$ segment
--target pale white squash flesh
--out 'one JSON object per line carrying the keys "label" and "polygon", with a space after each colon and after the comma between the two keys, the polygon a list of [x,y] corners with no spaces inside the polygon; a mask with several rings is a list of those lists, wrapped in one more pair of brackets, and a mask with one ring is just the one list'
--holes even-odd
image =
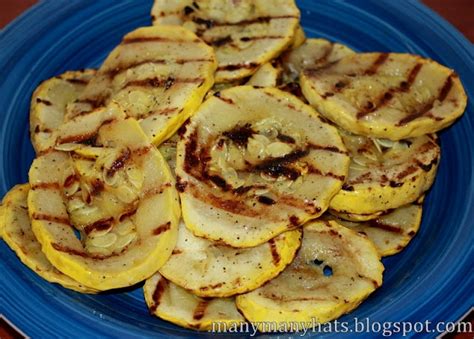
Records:
{"label": "pale white squash flesh", "polygon": [[[303,227],[303,242],[295,260],[276,278],[256,290],[236,297],[236,305],[248,321],[255,322],[275,322],[280,325],[292,322],[301,322],[310,327],[317,323],[322,323],[333,320],[355,308],[377,288],[382,285],[382,275],[384,268],[375,247],[369,240],[353,231],[340,225],[333,221],[316,220]],[[269,330],[261,323],[258,330],[265,332]]]}
{"label": "pale white squash flesh", "polygon": [[318,217],[326,210],[331,199],[340,189],[348,171],[349,157],[336,128],[322,121],[314,110],[293,96],[274,88],[255,88],[248,86],[241,86],[222,91],[205,101],[193,118],[182,128],[182,138],[178,143],[176,172],[186,226],[196,235],[238,247],[251,247],[264,243],[282,232],[299,226],[307,221]]}
{"label": "pale white squash flesh", "polygon": [[145,300],[151,314],[170,322],[183,327],[203,331],[208,331],[213,329],[217,323],[230,327],[239,325],[245,321],[244,317],[239,313],[236,307],[234,298],[201,298],[196,296],[190,292],[167,280],[157,272],[145,282],[144,289]]}
{"label": "pale white squash flesh", "polygon": [[99,291],[85,286],[57,270],[49,261],[41,250],[41,245],[36,238],[31,228],[31,224],[28,213],[27,198],[30,187],[28,184],[14,186],[4,197],[0,208],[2,211],[2,224],[1,231],[3,239],[25,265],[44,279],[50,282],[59,284],[66,288],[83,293],[96,293]]}
{"label": "pale white squash flesh", "polygon": [[170,258],[159,271],[167,279],[201,297],[226,297],[253,290],[279,274],[293,259],[301,243],[301,231],[295,230],[283,233],[267,242],[255,247],[241,249],[235,248],[195,236],[181,223],[179,229],[177,245],[174,249]]}
{"label": "pale white squash flesh", "polygon": [[154,25],[181,25],[191,30],[215,49],[218,65],[215,77],[216,82],[230,82],[250,76],[263,64],[273,59],[292,44],[299,24],[300,13],[293,0],[251,0],[231,1],[209,0],[155,0],[152,12],[152,17]]}
{"label": "pale white squash flesh", "polygon": [[[156,148],[152,146],[135,119],[109,121],[100,128],[91,146],[78,144],[70,151],[51,151],[35,159],[29,173],[31,189],[28,195],[28,204],[33,231],[38,239],[48,260],[59,270],[85,285],[101,290],[130,286],[149,277],[161,267],[169,257],[177,239],[177,228],[180,214],[175,182],[165,161]],[[81,233],[81,239],[76,238],[75,229]]]}

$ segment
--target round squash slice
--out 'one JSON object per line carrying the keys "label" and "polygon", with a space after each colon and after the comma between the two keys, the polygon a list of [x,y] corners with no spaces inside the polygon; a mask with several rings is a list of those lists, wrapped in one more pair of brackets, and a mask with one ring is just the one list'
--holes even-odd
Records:
{"label": "round squash slice", "polygon": [[451,70],[431,60],[408,54],[384,53],[365,53],[348,56],[329,66],[318,70],[305,70],[300,79],[301,87],[306,98],[323,115],[345,129],[353,133],[393,140],[399,140],[436,132],[452,124],[464,111],[467,99],[465,92],[457,75]]}
{"label": "round squash slice", "polygon": [[37,153],[46,151],[54,146],[55,140],[53,132],[63,123],[68,105],[77,99],[91,79],[95,74],[96,70],[84,70],[82,71],[70,71],[53,78],[47,80],[41,83],[32,95],[30,114],[30,130],[31,140],[34,148]]}
{"label": "round squash slice", "polygon": [[[275,322],[279,325],[292,322],[304,323],[308,326],[333,320],[355,308],[377,288],[382,284],[382,274],[384,269],[374,245],[364,237],[351,230],[340,225],[333,221],[322,221],[318,220],[310,223],[303,228],[303,238],[302,245],[295,259],[280,275],[263,286],[251,292],[237,296],[236,301],[237,306],[247,320],[251,322]],[[269,330],[264,323],[259,323],[259,330],[264,332]]]}
{"label": "round squash slice", "polygon": [[318,218],[327,208],[330,200],[340,189],[348,171],[349,159],[347,152],[336,128],[322,121],[314,110],[293,96],[274,88],[254,88],[247,85],[221,91],[205,101],[190,121],[180,130],[182,137],[177,146],[177,186],[180,191],[184,220],[188,228],[196,235],[237,247],[251,247],[265,242],[285,231],[299,226],[311,219]]}
{"label": "round squash slice", "polygon": [[373,219],[361,222],[356,222],[344,220],[330,215],[325,216],[326,219],[338,221],[336,222],[355,231],[362,235],[364,235],[373,242],[378,251],[381,256],[387,256],[395,254],[399,252],[408,245],[411,240],[417,233],[421,223],[422,213],[422,206],[415,204],[409,204],[382,215]]}
{"label": "round squash slice", "polygon": [[204,331],[215,330],[225,326],[235,326],[246,321],[236,308],[235,298],[201,298],[178,286],[167,280],[158,273],[149,278],[144,285],[144,292],[145,300],[150,311],[150,313],[162,319],[183,327]]}
{"label": "round squash slice", "polygon": [[177,227],[180,215],[178,198],[173,179],[168,166],[158,150],[152,146],[136,120],[129,118],[125,120],[113,120],[102,126],[91,145],[76,144],[69,152],[51,151],[35,159],[29,173],[31,188],[28,197],[29,212],[32,220],[32,229],[42,246],[43,252],[57,269],[85,285],[101,290],[130,286],[152,275],[168,260],[177,238]]}
{"label": "round squash slice", "polygon": [[84,293],[97,293],[98,291],[83,285],[57,270],[48,260],[41,250],[41,246],[34,235],[31,227],[31,223],[28,215],[27,200],[28,193],[30,188],[28,184],[14,186],[4,198],[1,206],[3,217],[2,223],[3,225],[2,235],[4,240],[7,244],[17,255],[24,264],[44,279],[50,282],[59,284],[66,288]]}
{"label": "round squash slice", "polygon": [[218,66],[215,78],[215,82],[228,82],[250,76],[263,64],[275,58],[292,43],[299,24],[300,13],[293,0],[250,0],[232,1],[210,0],[155,0],[152,12],[153,23],[157,25],[162,24],[182,25],[194,32],[207,43],[214,48],[218,62]]}
{"label": "round squash slice", "polygon": [[202,101],[206,93],[213,86],[213,75],[217,66],[213,50],[189,30],[174,26],[157,26],[140,28],[126,35],[119,46],[112,51],[75,103],[68,107],[68,119],[85,114],[114,100],[124,107],[127,116],[137,119],[145,133],[154,144],[159,144],[175,133],[179,127],[196,109]]}
{"label": "round squash slice", "polygon": [[351,156],[351,163],[348,177],[340,192],[335,195],[330,204],[330,209],[340,213],[364,215],[368,219],[390,209],[394,209],[413,202],[431,187],[435,177],[440,157],[440,148],[438,144],[436,135],[426,135],[396,142],[384,139],[377,139],[354,135],[341,130],[340,133]]}
{"label": "round squash slice", "polygon": [[255,247],[241,249],[235,248],[195,236],[182,223],[179,228],[177,244],[170,258],[160,270],[161,274],[169,280],[198,296],[207,297],[225,297],[253,290],[279,274],[293,259],[301,243],[301,231],[295,230],[283,233],[267,242]]}
{"label": "round squash slice", "polygon": [[311,38],[305,40],[303,44],[287,51],[280,57],[284,71],[284,82],[290,82],[295,81],[298,79],[301,72],[308,69],[313,70],[321,68],[337,61],[349,55],[353,55],[355,52],[349,48],[339,43],[334,43],[324,39],[319,39]]}

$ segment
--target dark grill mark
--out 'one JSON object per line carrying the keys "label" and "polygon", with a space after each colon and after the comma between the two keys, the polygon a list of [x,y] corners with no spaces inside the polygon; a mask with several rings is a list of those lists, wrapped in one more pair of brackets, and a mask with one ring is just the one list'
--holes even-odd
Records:
{"label": "dark grill mark", "polygon": [[271,253],[273,262],[273,263],[276,267],[280,262],[281,258],[279,253],[274,239],[270,239],[268,243],[269,243]]}
{"label": "dark grill mark", "polygon": [[75,100],[75,103],[83,104],[87,104],[89,105],[94,109],[104,106],[108,98],[106,97],[101,97],[97,98],[89,98],[79,99]]}
{"label": "dark grill mark", "polygon": [[183,251],[178,249],[174,249],[172,252],[172,255],[178,255],[182,253],[183,253]]}
{"label": "dark grill mark", "polygon": [[215,93],[214,92],[214,96],[223,101],[229,104],[233,105],[234,103],[234,101],[232,99],[228,98],[222,97],[220,92],[219,91]]}
{"label": "dark grill mark", "polygon": [[294,82],[291,82],[289,83],[279,87],[279,89],[290,93],[296,96],[301,99],[306,103],[307,103],[307,101],[304,97],[300,86],[298,83]]}
{"label": "dark grill mark", "polygon": [[210,289],[216,289],[221,287],[225,284],[221,282],[222,283],[217,283],[213,285],[205,286],[200,287],[200,290],[205,291],[209,290]]}
{"label": "dark grill mark", "polygon": [[31,187],[32,190],[40,189],[51,190],[59,190],[61,189],[61,185],[60,184],[55,182],[51,183],[44,183],[44,182],[42,183],[32,184]]}
{"label": "dark grill mark", "polygon": [[306,145],[311,149],[316,150],[323,150],[325,151],[337,153],[345,155],[349,155],[349,153],[347,151],[339,149],[335,146],[327,146],[312,144],[310,143]]}
{"label": "dark grill mark", "polygon": [[92,188],[90,194],[91,196],[95,196],[99,194],[104,188],[104,184],[101,180],[97,179],[96,179],[91,182],[91,184]]}
{"label": "dark grill mark", "polygon": [[122,222],[126,219],[131,217],[136,214],[137,210],[137,207],[133,207],[133,208],[127,211],[120,215],[119,220],[121,222]]}
{"label": "dark grill mark", "polygon": [[350,185],[344,183],[342,186],[342,190],[347,191],[354,191],[354,187]]}
{"label": "dark grill mark", "polygon": [[39,213],[33,213],[32,218],[33,220],[37,220],[53,222],[68,225],[70,225],[70,222],[68,217],[53,216],[51,215]]}
{"label": "dark grill mark", "polygon": [[432,167],[438,163],[438,160],[439,159],[435,158],[428,164],[424,164],[420,161],[417,161],[417,164],[423,171],[428,172],[432,169]]}
{"label": "dark grill mark", "polygon": [[170,64],[174,63],[182,65],[187,63],[200,62],[213,62],[213,59],[197,58],[191,58],[189,59],[178,59],[174,60],[170,59],[169,60],[165,59],[151,59],[145,60],[138,62],[133,62],[129,64],[118,65],[118,66],[112,69],[108,70],[104,72],[107,76],[113,79],[115,77],[119,74],[123,72],[140,66],[146,64],[165,64],[170,63]]}
{"label": "dark grill mark", "polygon": [[36,102],[39,103],[43,104],[47,106],[51,106],[53,104],[49,101],[44,99],[38,98],[36,98]]}
{"label": "dark grill mark", "polygon": [[160,303],[160,300],[167,286],[167,282],[164,278],[160,278],[154,291],[152,297],[153,302],[151,306],[150,307],[150,312],[153,313],[155,312]]}
{"label": "dark grill mark", "polygon": [[64,183],[64,187],[67,188],[73,185],[78,179],[78,177],[74,174],[70,174],[66,179]]}
{"label": "dark grill mark", "polygon": [[181,137],[186,133],[186,127],[190,122],[190,118],[188,118],[179,128],[177,132],[178,136]]}
{"label": "dark grill mark", "polygon": [[363,110],[357,113],[357,119],[360,119],[377,110],[381,108],[387,104],[393,97],[396,92],[408,92],[410,89],[414,81],[422,66],[422,64],[416,64],[410,71],[408,75],[407,81],[402,81],[398,86],[390,88],[382,95],[377,99],[375,104],[371,102],[367,103]]}
{"label": "dark grill mark", "polygon": [[194,9],[193,8],[189,6],[185,6],[183,11],[186,16],[187,16],[194,12]]}
{"label": "dark grill mark", "polygon": [[255,166],[255,170],[259,171],[271,177],[276,178],[280,176],[285,176],[291,180],[295,180],[300,174],[297,170],[290,168],[289,165],[297,160],[306,156],[309,154],[309,150],[296,150],[284,156],[266,160],[259,164]]}
{"label": "dark grill mark", "polygon": [[178,176],[177,175],[176,182],[176,190],[177,188],[178,192],[182,192],[181,193],[185,191],[187,184],[186,182],[182,181],[182,179]]}
{"label": "dark grill mark", "polygon": [[204,82],[204,78],[174,78],[170,77],[166,78],[159,78],[155,77],[141,80],[137,80],[128,82],[123,88],[126,88],[131,86],[138,87],[162,87],[166,90],[170,88],[173,84],[178,83],[195,84]]}
{"label": "dark grill mark", "polygon": [[300,222],[298,217],[294,215],[290,216],[289,220],[292,226],[299,226]]}
{"label": "dark grill mark", "polygon": [[403,186],[404,183],[402,182],[398,182],[391,180],[390,180],[389,184],[391,185],[389,186],[395,188]]}
{"label": "dark grill mark", "polygon": [[437,121],[443,120],[441,117],[435,117],[428,112],[433,108],[435,101],[443,102],[446,98],[452,88],[453,82],[452,78],[456,75],[453,73],[448,76],[439,92],[437,98],[431,100],[420,108],[419,110],[412,112],[398,122],[396,126],[402,126],[420,117],[427,116]]}
{"label": "dark grill mark", "polygon": [[155,236],[167,231],[171,228],[171,222],[167,222],[167,223],[161,225],[156,228],[152,231],[152,234],[155,235]]}
{"label": "dark grill mark", "polygon": [[253,136],[254,132],[255,133],[251,127],[251,124],[248,123],[243,126],[236,126],[232,129],[228,131],[223,132],[223,135],[230,139],[231,140],[237,145],[243,147],[244,147],[248,144],[248,139]]}
{"label": "dark grill mark", "polygon": [[201,300],[198,304],[196,308],[193,313],[193,319],[196,320],[200,320],[204,317],[206,309],[209,303],[209,301],[207,300]]}
{"label": "dark grill mark", "polygon": [[293,137],[283,134],[279,133],[277,136],[277,139],[285,143],[293,144],[295,143],[295,139]]}
{"label": "dark grill mark", "polygon": [[239,39],[243,42],[253,41],[260,40],[264,40],[268,39],[269,40],[274,40],[283,39],[286,37],[279,35],[281,36],[271,35],[267,35],[265,36],[258,36],[246,37],[242,37]]}
{"label": "dark grill mark", "polygon": [[415,166],[409,166],[409,167],[397,175],[397,179],[401,180],[402,179],[411,174],[417,171],[417,167]]}
{"label": "dark grill mark", "polygon": [[217,71],[234,71],[238,70],[242,68],[249,69],[253,69],[258,67],[260,65],[257,63],[251,62],[249,63],[231,64],[219,66],[217,69]]}
{"label": "dark grill mark", "polygon": [[208,179],[218,187],[222,189],[223,191],[227,191],[231,188],[224,179],[217,175],[209,175],[205,174],[204,176]]}
{"label": "dark grill mark", "polygon": [[308,165],[308,173],[313,174],[315,174],[324,177],[330,177],[337,180],[342,181],[346,180],[344,175],[338,175],[331,172],[323,173],[322,171],[315,167],[310,165]]}
{"label": "dark grill mark", "polygon": [[260,196],[257,198],[258,202],[259,202],[266,205],[272,205],[276,203],[274,200],[268,197],[264,196]]}
{"label": "dark grill mark", "polygon": [[193,18],[194,22],[205,25],[208,29],[213,27],[222,26],[235,26],[248,25],[255,24],[268,23],[272,20],[285,19],[298,19],[298,16],[286,15],[280,16],[266,16],[258,17],[253,19],[249,19],[236,22],[219,22],[211,20],[208,20],[200,18]]}
{"label": "dark grill mark", "polygon": [[380,53],[376,60],[373,63],[370,67],[370,68],[365,71],[364,74],[367,75],[374,75],[383,63],[388,59],[389,55],[388,53]]}
{"label": "dark grill mark", "polygon": [[197,130],[194,130],[190,136],[188,141],[185,146],[185,152],[184,167],[185,171],[189,173],[191,169],[197,167],[199,164],[199,159],[197,155],[197,148],[198,150],[197,139],[198,135],[197,134]]}
{"label": "dark grill mark", "polygon": [[110,168],[106,171],[106,176],[111,177],[119,170],[124,167],[125,163],[130,159],[131,155],[130,149],[126,148],[122,153],[119,158],[116,159],[112,164]]}
{"label": "dark grill mark", "polygon": [[110,218],[99,220],[91,224],[84,227],[84,231],[88,236],[91,232],[96,231],[102,231],[107,230],[112,227],[112,224],[114,220],[112,216]]}
{"label": "dark grill mark", "polygon": [[182,43],[198,43],[202,41],[198,39],[196,39],[191,41],[189,40],[172,39],[163,37],[137,37],[133,38],[127,38],[122,41],[121,44],[122,45],[137,43],[157,42]]}
{"label": "dark grill mark", "polygon": [[373,219],[366,222],[370,225],[369,226],[381,229],[389,232],[401,234],[402,233],[402,229],[398,227],[383,223],[381,220],[377,219]]}
{"label": "dark grill mark", "polygon": [[167,115],[175,112],[179,110],[178,109],[177,107],[170,107],[155,111],[151,111],[144,114],[138,115],[137,118],[138,120],[145,119],[152,116],[161,115]]}
{"label": "dark grill mark", "polygon": [[82,85],[84,86],[88,84],[89,82],[88,80],[82,79],[73,78],[69,79],[64,79],[68,82],[75,85]]}
{"label": "dark grill mark", "polygon": [[233,40],[231,36],[227,36],[225,37],[211,41],[210,40],[209,44],[216,47],[219,47],[229,43],[233,42]]}

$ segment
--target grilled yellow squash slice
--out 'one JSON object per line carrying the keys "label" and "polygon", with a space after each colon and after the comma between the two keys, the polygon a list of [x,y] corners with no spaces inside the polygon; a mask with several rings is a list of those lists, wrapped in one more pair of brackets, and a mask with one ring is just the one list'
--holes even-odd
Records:
{"label": "grilled yellow squash slice", "polygon": [[467,99],[465,92],[457,75],[451,70],[431,60],[414,55],[390,53],[363,53],[345,57],[338,62],[322,69],[304,71],[300,79],[303,92],[308,101],[317,108],[319,112],[343,128],[353,133],[393,140],[399,140],[436,132],[452,124],[464,111]]}
{"label": "grilled yellow squash slice", "polygon": [[316,218],[326,210],[331,199],[340,189],[348,171],[349,159],[347,152],[336,128],[320,120],[319,115],[310,107],[291,95],[274,88],[255,88],[248,86],[240,86],[221,91],[205,101],[190,121],[181,129],[182,137],[177,146],[177,186],[180,191],[184,220],[188,228],[196,235],[237,247],[251,247],[264,243],[284,231],[300,226],[308,220]]}
{"label": "grilled yellow squash slice", "polygon": [[281,74],[281,70],[274,66],[270,63],[266,63],[260,67],[255,74],[252,75],[252,76],[246,84],[249,85],[259,87],[276,87]]}
{"label": "grilled yellow squash slice", "polygon": [[[384,269],[374,245],[364,237],[351,230],[340,225],[333,221],[322,221],[318,220],[307,224],[303,229],[303,242],[295,260],[276,278],[256,290],[236,297],[237,306],[247,320],[253,322],[275,322],[280,325],[290,322],[299,322],[314,326],[313,318],[316,323],[322,323],[335,319],[357,307],[364,299],[382,284],[382,274]],[[261,323],[259,329],[264,332],[269,330]]]}
{"label": "grilled yellow squash slice", "polygon": [[417,233],[421,223],[422,213],[422,207],[417,204],[409,204],[370,220],[362,222],[354,222],[341,219],[334,216],[326,215],[325,218],[336,221],[340,224],[349,228],[365,236],[373,242],[378,251],[381,256],[387,256],[395,254],[399,252],[408,245],[411,240]]}
{"label": "grilled yellow squash slice", "polygon": [[[177,239],[177,228],[180,215],[178,199],[174,181],[167,164],[156,148],[152,146],[135,119],[129,118],[123,120],[112,120],[101,127],[92,145],[78,145],[71,152],[57,151],[49,152],[35,159],[29,173],[31,188],[27,199],[33,231],[38,239],[46,256],[57,269],[83,284],[101,290],[129,286],[147,278],[159,269],[169,257]],[[75,230],[80,232],[80,240],[75,234]]]}
{"label": "grilled yellow squash slice", "polygon": [[217,66],[213,50],[188,30],[174,26],[142,27],[126,35],[119,46],[112,51],[76,102],[68,107],[68,120],[78,115],[84,114],[113,100],[123,106],[128,117],[132,117],[138,120],[146,135],[157,145],[175,133],[179,127],[196,109],[202,101],[206,93],[213,86],[213,75]]}
{"label": "grilled yellow squash slice", "polygon": [[210,0],[155,0],[152,12],[153,23],[157,25],[164,24],[181,25],[193,31],[207,43],[214,48],[218,62],[218,67],[215,77],[216,82],[229,82],[252,75],[260,66],[276,57],[292,43],[299,23],[300,13],[293,0],[250,0],[232,1]]}
{"label": "grilled yellow squash slice", "polygon": [[28,215],[27,200],[28,193],[30,188],[28,184],[14,186],[4,198],[2,203],[3,225],[2,235],[4,240],[7,244],[17,255],[24,264],[44,279],[50,282],[59,284],[66,288],[85,293],[97,293],[97,291],[83,285],[57,270],[48,260],[41,250],[41,246],[34,235],[31,227],[31,223]]}
{"label": "grilled yellow squash slice", "polygon": [[54,132],[64,121],[68,105],[77,99],[91,79],[95,74],[95,70],[84,70],[82,71],[70,71],[53,78],[47,80],[41,83],[32,95],[30,114],[30,130],[31,140],[34,148],[37,153],[43,152],[53,147],[55,142]]}
{"label": "grilled yellow squash slice", "polygon": [[295,230],[283,233],[267,242],[255,247],[241,249],[235,248],[195,236],[182,223],[179,228],[177,245],[173,251],[171,257],[159,271],[167,279],[201,297],[225,297],[253,290],[279,274],[293,259],[301,243],[301,231]]}
{"label": "grilled yellow squash slice", "polygon": [[282,65],[284,69],[284,81],[289,82],[297,80],[301,72],[308,69],[313,70],[321,68],[337,61],[347,56],[355,54],[355,52],[346,46],[323,39],[310,38],[305,40],[303,44],[287,51],[281,56]]}
{"label": "grilled yellow squash slice", "polygon": [[204,299],[196,296],[184,289],[168,281],[157,272],[145,282],[144,289],[145,300],[150,311],[150,313],[162,319],[183,327],[204,331],[212,330],[216,324],[231,326],[235,326],[246,321],[236,308],[235,298],[222,298]]}
{"label": "grilled yellow squash slice", "polygon": [[349,214],[370,215],[365,219],[370,219],[371,213],[375,216],[381,212],[400,207],[413,202],[431,187],[435,177],[440,157],[440,148],[438,144],[436,135],[427,135],[396,142],[384,139],[377,139],[354,135],[341,130],[341,135],[351,156],[351,163],[348,177],[340,192],[335,195],[330,204],[330,208],[337,212]]}

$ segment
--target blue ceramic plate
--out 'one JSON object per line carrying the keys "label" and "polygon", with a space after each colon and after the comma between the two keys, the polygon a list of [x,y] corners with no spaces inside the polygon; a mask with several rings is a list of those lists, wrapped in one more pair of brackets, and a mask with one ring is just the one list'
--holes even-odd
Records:
{"label": "blue ceramic plate", "polygon": [[[436,181],[426,201],[421,231],[402,254],[383,260],[386,268],[383,286],[351,314],[344,316],[341,321],[370,318],[372,322],[393,321],[455,321],[473,305],[473,230],[474,208],[473,202],[474,182],[474,108],[471,100],[465,115],[451,128],[441,133],[442,159]],[[151,1],[125,0],[83,0],[79,1],[43,1],[17,19],[0,34],[0,187],[2,195],[15,184],[27,181],[27,172],[34,155],[28,136],[29,97],[41,81],[65,71],[97,66],[120,40],[123,35],[137,27],[150,24]],[[1,241],[0,248],[0,312],[30,336],[108,336],[135,337],[152,336],[165,337],[171,335],[196,336],[195,332],[185,330],[150,316],[146,308],[140,286],[118,293],[107,293],[96,296],[82,295],[45,282],[21,264],[13,252]],[[343,43],[359,51],[390,51],[415,53],[432,58],[456,70],[461,78],[470,98],[474,98],[474,70],[473,45],[442,19],[418,2],[369,0],[361,1],[301,0],[302,24],[308,36],[319,36]],[[339,335],[333,333],[320,334],[330,339]],[[378,336],[374,333],[364,337]]]}

